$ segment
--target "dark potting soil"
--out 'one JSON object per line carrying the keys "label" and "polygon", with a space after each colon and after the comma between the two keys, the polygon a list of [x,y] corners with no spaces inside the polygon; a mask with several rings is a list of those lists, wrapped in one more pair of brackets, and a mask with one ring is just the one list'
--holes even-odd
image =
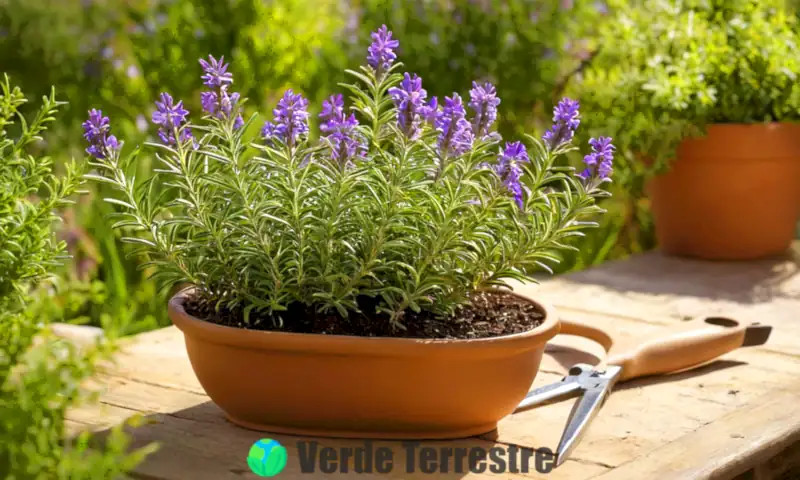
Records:
{"label": "dark potting soil", "polygon": [[[213,306],[194,298],[187,299],[184,306],[187,313],[197,318],[221,325],[257,330],[370,337],[418,338],[429,339],[468,339],[487,338],[529,331],[544,322],[544,314],[537,305],[505,292],[481,292],[473,295],[469,304],[458,308],[454,316],[447,318],[437,318],[425,312],[419,314],[409,311],[402,320],[406,330],[392,328],[387,316],[380,314],[354,314],[345,318],[339,315],[319,315],[301,305],[294,305],[281,315],[285,320],[282,328],[277,328],[271,317],[251,314],[249,325],[245,324],[242,312],[223,310],[215,313]],[[370,299],[364,299],[359,302],[362,312],[374,311],[374,304],[369,308]]]}

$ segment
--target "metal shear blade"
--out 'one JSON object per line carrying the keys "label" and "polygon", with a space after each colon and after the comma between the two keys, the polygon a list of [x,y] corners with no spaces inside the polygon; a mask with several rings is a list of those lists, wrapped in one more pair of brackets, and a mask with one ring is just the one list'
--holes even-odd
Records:
{"label": "metal shear blade", "polygon": [[556,453],[555,466],[561,465],[578,443],[585,432],[588,425],[601,408],[620,375],[622,368],[618,366],[609,366],[603,371],[595,370],[592,366],[585,364],[579,364],[572,367],[564,378],[559,382],[533,390],[524,398],[515,411],[518,411],[547,403],[551,401],[580,393],[581,397],[575,404],[569,416]]}

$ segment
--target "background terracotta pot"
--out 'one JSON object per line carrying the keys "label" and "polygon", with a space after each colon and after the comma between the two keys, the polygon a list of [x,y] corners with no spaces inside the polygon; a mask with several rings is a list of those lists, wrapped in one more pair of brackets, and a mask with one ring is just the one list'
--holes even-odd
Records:
{"label": "background terracotta pot", "polygon": [[679,147],[676,160],[668,174],[654,178],[648,185],[658,242],[664,253],[713,260],[744,260],[765,257],[786,251],[794,237],[800,209],[800,124],[774,123],[770,124],[721,124],[709,126],[706,137],[685,140]]}
{"label": "background terracotta pot", "polygon": [[356,337],[253,331],[217,325],[193,317],[184,312],[183,303],[190,290],[174,296],[169,303],[169,314],[175,325],[184,333],[189,359],[200,383],[210,397],[234,423],[248,428],[276,433],[338,437],[413,439],[441,439],[471,436],[493,431],[498,421],[512,412],[527,393],[538,371],[546,343],[557,334],[560,326],[553,309],[536,302],[547,315],[542,325],[529,332],[490,339],[466,340],[426,340]]}

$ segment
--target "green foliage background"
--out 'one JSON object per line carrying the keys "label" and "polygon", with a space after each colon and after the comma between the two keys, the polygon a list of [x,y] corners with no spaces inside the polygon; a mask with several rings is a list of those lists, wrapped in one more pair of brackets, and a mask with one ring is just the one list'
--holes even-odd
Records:
{"label": "green foliage background", "polygon": [[62,105],[51,92],[38,109],[25,109],[27,100],[19,87],[12,87],[6,76],[0,90],[0,476],[8,480],[117,478],[137,465],[155,446],[149,446],[129,453],[129,439],[120,426],[112,430],[105,443],[97,449],[88,433],[67,438],[66,411],[92,399],[94,392],[87,390],[83,384],[115,350],[118,330],[111,324],[99,342],[82,349],[54,336],[47,327],[47,318],[37,318],[34,311],[28,310],[30,289],[46,285],[54,268],[64,257],[66,243],[54,238],[52,226],[82,183],[83,168],[77,163],[67,164],[65,175],[55,176],[51,157],[32,152]]}
{"label": "green foliage background", "polygon": [[[105,327],[107,340],[166,325],[166,293],[161,293],[104,218],[118,208],[101,200],[114,194],[104,186],[93,185],[71,205],[63,203],[77,172],[70,160],[83,157],[82,123],[90,107],[101,108],[111,119],[114,132],[132,144],[146,142],[156,131],[149,122],[155,98],[164,90],[185,101],[192,112],[199,112],[199,57],[224,55],[236,73],[236,89],[249,98],[248,109],[268,114],[285,88],[301,91],[316,107],[345,80],[343,69],[361,64],[370,32],[385,22],[401,42],[400,57],[409,70],[420,74],[430,95],[466,94],[473,80],[492,80],[501,98],[499,128],[504,137],[524,132],[539,136],[549,124],[552,107],[563,93],[581,100],[583,119],[576,144],[584,146],[590,136],[611,135],[618,147],[611,200],[602,204],[608,211],[599,227],[582,240],[579,252],[564,258],[556,273],[580,269],[652,248],[655,243],[644,186],[650,171],[636,154],[646,152],[664,166],[681,136],[698,133],[708,122],[748,122],[797,118],[800,113],[800,58],[797,53],[799,0],[610,0],[606,4],[593,0],[0,0],[0,67],[32,98],[45,97],[46,130],[36,132],[18,148],[24,129],[4,121],[0,140],[0,404],[0,478],[106,478],[132,468],[148,450],[127,453],[127,437],[116,429],[103,449],[90,449],[87,437],[65,442],[65,410],[89,399],[78,385],[115,351],[112,340],[80,351],[53,337],[45,326],[54,321],[84,322]],[[17,108],[9,98],[22,98],[8,86],[0,108],[6,114]],[[153,168],[150,158],[141,155],[134,167],[142,177]],[[53,84],[66,104],[56,104],[50,95]],[[21,105],[30,123],[37,111]],[[63,222],[52,226],[56,209]]]}
{"label": "green foliage background", "polygon": [[[110,116],[114,130],[130,144],[143,142],[155,133],[149,121],[157,95],[164,90],[185,101],[190,111],[199,112],[199,57],[224,55],[237,75],[235,88],[249,99],[248,108],[268,114],[286,87],[302,92],[318,107],[324,97],[342,90],[336,85],[345,79],[343,69],[362,63],[370,32],[385,22],[401,41],[400,55],[407,68],[425,78],[429,94],[448,95],[456,90],[465,96],[473,80],[486,79],[496,83],[501,97],[500,131],[524,130],[542,133],[565,75],[577,64],[598,12],[593,2],[469,0],[462,1],[400,0],[171,0],[0,0],[0,34],[7,35],[0,45],[0,61],[14,80],[36,95],[57,84],[70,102],[64,112],[64,121],[47,137],[60,163],[83,152],[80,124],[92,106]],[[125,259],[127,248],[101,218],[116,208],[100,200],[111,192],[97,187],[67,215],[63,235],[74,258],[51,291],[41,291],[37,313],[55,320],[85,322],[101,326],[119,318],[134,333],[167,324],[164,293],[160,295],[136,262]],[[142,176],[152,169],[149,159],[143,157],[137,167]]]}
{"label": "green foliage background", "polygon": [[[257,110],[268,115],[286,87],[304,93],[317,108],[325,96],[340,90],[344,69],[361,63],[370,32],[385,22],[401,42],[400,57],[410,70],[422,76],[429,94],[441,96],[457,91],[466,94],[473,80],[493,80],[501,97],[499,129],[504,136],[524,132],[540,135],[549,124],[552,106],[565,93],[581,100],[583,117],[578,145],[585,145],[590,135],[611,135],[619,148],[611,200],[603,204],[609,211],[600,227],[582,241],[579,253],[565,257],[557,272],[581,269],[656,246],[644,190],[647,171],[633,153],[643,148],[666,158],[677,140],[693,127],[722,118],[765,119],[764,103],[776,98],[786,77],[780,69],[796,70],[798,57],[785,41],[798,26],[779,15],[754,15],[749,9],[779,5],[780,0],[612,0],[606,3],[587,0],[0,0],[0,65],[32,95],[44,95],[56,84],[69,103],[63,110],[63,121],[49,132],[46,139],[58,165],[83,154],[80,124],[91,106],[110,116],[114,130],[130,144],[142,143],[155,133],[149,121],[155,98],[163,90],[185,101],[191,112],[199,112],[199,57],[224,55],[237,75],[235,88],[248,98],[249,114]],[[167,324],[165,300],[135,261],[126,259],[127,248],[101,218],[117,208],[100,201],[112,192],[93,186],[93,191],[68,213],[61,233],[74,257],[51,292],[41,292],[38,313],[51,319],[107,324],[114,319],[121,319],[133,333]],[[788,117],[797,113],[793,93],[773,113]],[[753,77],[723,78],[723,65],[743,73],[751,63]],[[734,45],[720,40],[736,27],[735,17],[744,18]],[[708,104],[711,86],[730,85],[714,105]],[[137,167],[141,176],[152,170],[149,158],[141,157]],[[689,35],[682,27],[691,15],[696,26]],[[716,17],[693,12],[714,8]],[[744,105],[752,111],[735,110]]]}

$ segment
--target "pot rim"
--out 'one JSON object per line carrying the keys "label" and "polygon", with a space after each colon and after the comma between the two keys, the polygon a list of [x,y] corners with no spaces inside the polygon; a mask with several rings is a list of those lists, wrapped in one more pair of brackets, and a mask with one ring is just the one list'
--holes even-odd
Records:
{"label": "pot rim", "polygon": [[459,350],[494,352],[507,352],[511,349],[528,350],[543,345],[560,331],[560,322],[554,307],[521,293],[510,291],[506,292],[537,305],[544,314],[544,320],[536,327],[525,332],[486,338],[470,339],[428,339],[337,335],[281,332],[246,329],[215,324],[192,316],[185,311],[183,304],[194,290],[193,286],[177,292],[168,302],[168,315],[173,323],[186,337],[216,344],[256,350],[322,351],[328,354],[352,354],[357,352],[382,356],[395,355],[412,356],[425,349],[426,354],[436,350],[443,353]]}

